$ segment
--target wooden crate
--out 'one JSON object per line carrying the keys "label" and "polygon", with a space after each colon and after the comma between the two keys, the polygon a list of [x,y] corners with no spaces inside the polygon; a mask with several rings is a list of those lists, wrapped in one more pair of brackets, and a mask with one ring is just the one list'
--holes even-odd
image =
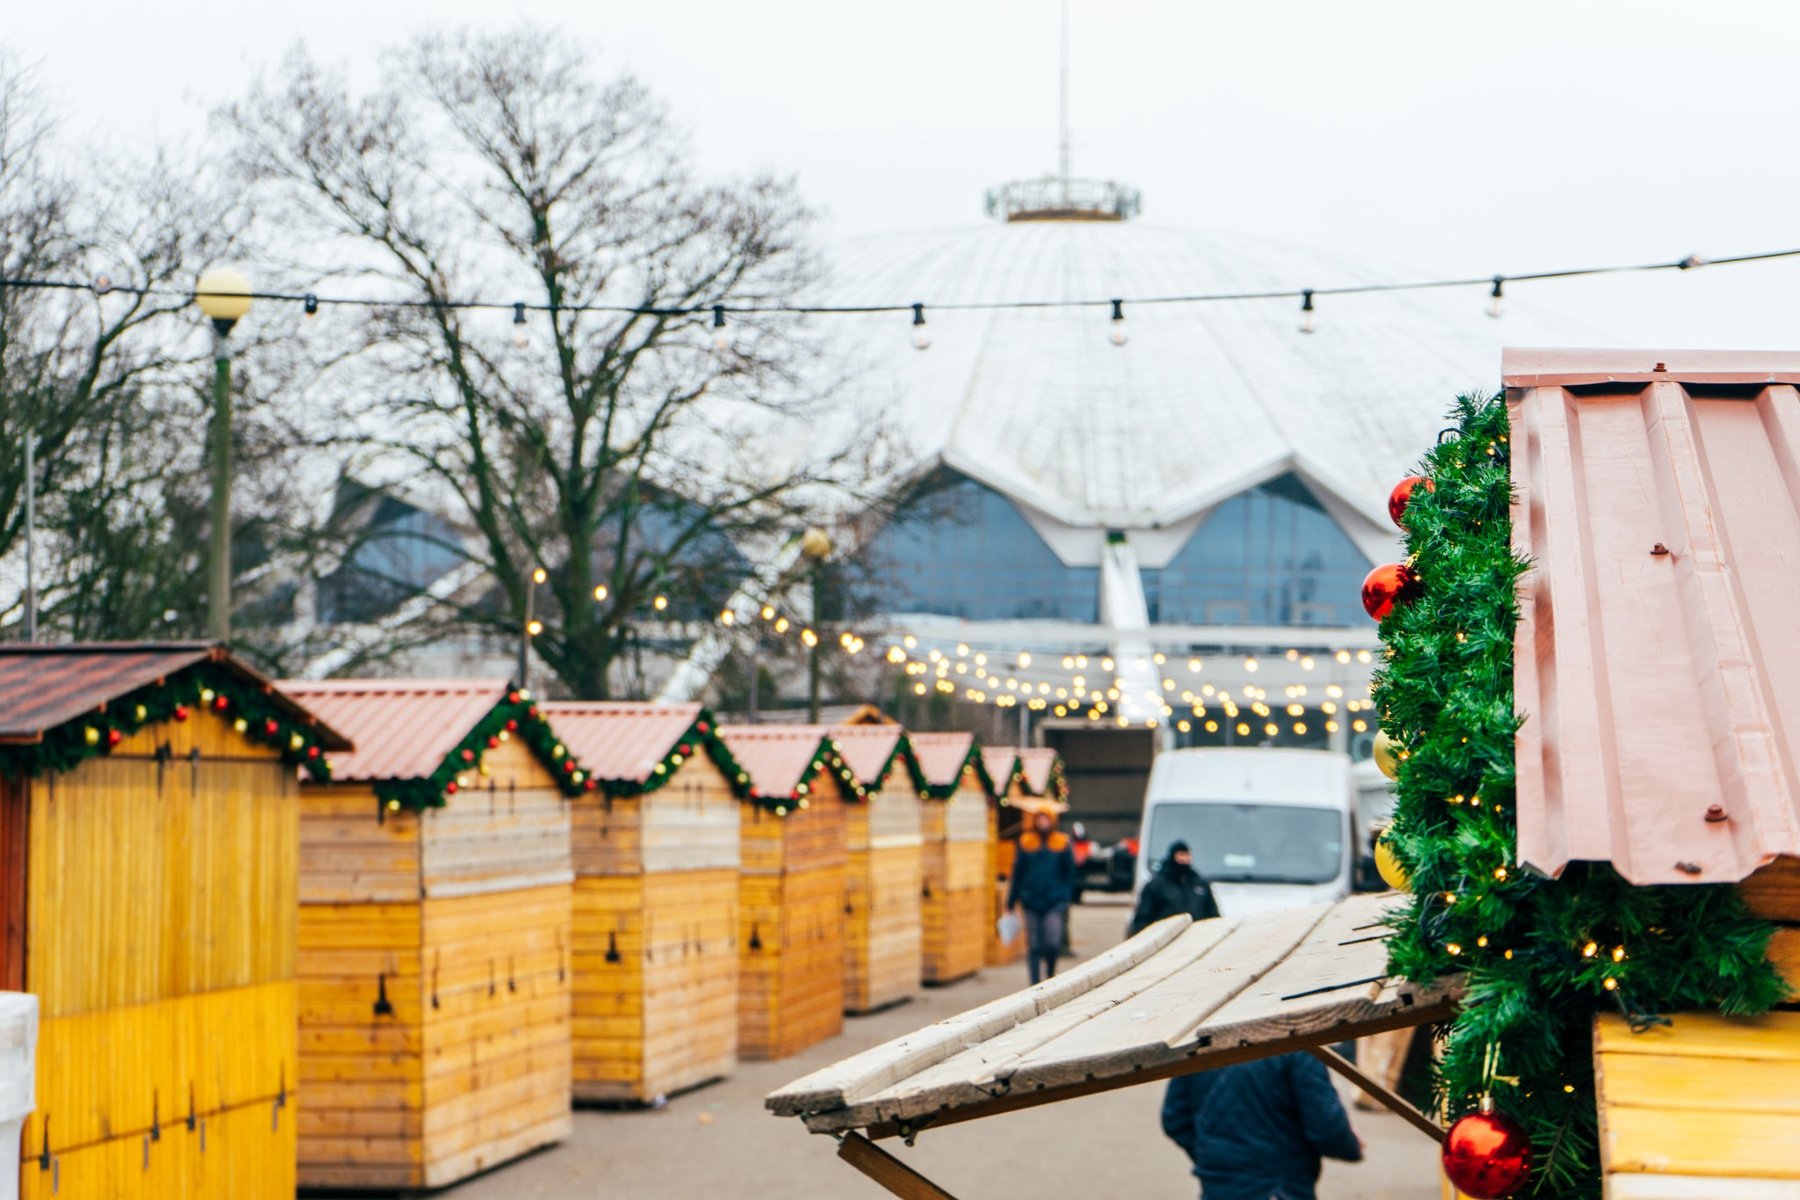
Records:
{"label": "wooden crate", "polygon": [[738,926],[740,975],[738,1045],[741,1058],[766,1060],[786,1057],[839,1033],[843,1027],[846,836],[846,807],[840,790],[827,774],[815,777],[806,809],[793,808],[783,817],[760,801],[741,804],[742,870]]}
{"label": "wooden crate", "polygon": [[904,765],[896,764],[879,787],[869,791],[866,800],[847,805],[845,823],[848,854],[843,905],[845,949],[844,1008],[849,1013],[868,1012],[906,1000],[916,993],[922,974],[922,863],[923,803]]}
{"label": "wooden crate", "polygon": [[566,1136],[570,1128],[570,963],[572,950],[569,810],[552,777],[519,738],[486,751],[481,777],[470,771],[466,787],[423,812],[387,811],[367,782],[308,784],[303,790],[300,978],[299,1185],[308,1188],[394,1189],[443,1187]]}
{"label": "wooden crate", "polygon": [[235,730],[230,719],[202,709],[185,720],[148,725],[68,772],[0,783],[8,861],[25,913],[21,984],[40,1001],[36,1107],[23,1131],[19,1194],[28,1197],[286,1196],[294,1188],[295,919],[299,785],[292,765]]}

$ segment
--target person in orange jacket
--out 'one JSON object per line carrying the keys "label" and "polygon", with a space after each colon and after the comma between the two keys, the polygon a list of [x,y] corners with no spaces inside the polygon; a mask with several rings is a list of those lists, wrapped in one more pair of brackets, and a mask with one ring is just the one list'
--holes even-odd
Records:
{"label": "person in orange jacket", "polygon": [[1051,814],[1040,811],[1033,816],[1033,827],[1019,836],[1007,899],[1008,911],[1018,912],[1022,909],[1028,944],[1029,979],[1034,984],[1055,974],[1056,960],[1063,946],[1068,909],[1074,898],[1076,871],[1071,838],[1055,828]]}

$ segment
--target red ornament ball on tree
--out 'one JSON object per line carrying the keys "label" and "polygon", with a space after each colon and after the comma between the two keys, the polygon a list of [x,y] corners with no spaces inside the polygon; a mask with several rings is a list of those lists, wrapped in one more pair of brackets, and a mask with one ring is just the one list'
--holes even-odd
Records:
{"label": "red ornament ball on tree", "polygon": [[445,785],[445,793],[449,795],[457,794],[459,787],[456,781],[452,780]]}
{"label": "red ornament ball on tree", "polygon": [[116,747],[123,741],[123,733],[118,728],[108,728],[106,735],[106,740],[108,747]]}
{"label": "red ornament ball on tree", "polygon": [[1422,484],[1427,492],[1435,491],[1434,483],[1428,478],[1417,474],[1402,479],[1392,490],[1388,502],[1388,511],[1391,519],[1397,527],[1405,528],[1403,516],[1416,488]]}
{"label": "red ornament ball on tree", "polygon": [[229,701],[227,697],[223,695],[217,695],[213,702],[213,706],[216,711],[222,712],[226,711],[229,706]]}
{"label": "red ornament ball on tree", "polygon": [[474,762],[475,755],[472,749],[464,748],[461,752],[461,758],[466,763]]}
{"label": "red ornament ball on tree", "polygon": [[516,732],[518,728],[518,724],[516,719],[508,719],[506,723],[505,728],[510,732]]}
{"label": "red ornament ball on tree", "polygon": [[1529,1140],[1521,1126],[1504,1115],[1491,1110],[1466,1115],[1454,1123],[1448,1131],[1442,1150],[1442,1163],[1446,1176],[1459,1192],[1475,1200],[1498,1200],[1513,1196],[1523,1188],[1529,1178],[1532,1154]]}
{"label": "red ornament ball on tree", "polygon": [[273,719],[267,719],[264,723],[264,730],[265,734],[271,737],[275,736],[279,731],[279,726],[277,721]]}
{"label": "red ornament ball on tree", "polygon": [[490,735],[485,741],[489,749],[494,749],[498,747],[500,743],[497,736]]}
{"label": "red ornament ball on tree", "polygon": [[173,712],[174,718],[178,721],[187,721],[190,712],[185,704],[177,704],[174,708]]}
{"label": "red ornament ball on tree", "polygon": [[1418,576],[1408,565],[1397,563],[1379,565],[1366,576],[1361,589],[1362,602],[1369,615],[1377,621],[1381,621],[1392,611],[1396,604],[1408,602],[1416,596],[1419,586]]}

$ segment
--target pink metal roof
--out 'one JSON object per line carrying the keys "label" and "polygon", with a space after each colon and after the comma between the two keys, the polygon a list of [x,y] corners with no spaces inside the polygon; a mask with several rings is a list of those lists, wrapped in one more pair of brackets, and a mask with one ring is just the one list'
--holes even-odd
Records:
{"label": "pink metal roof", "polygon": [[1012,747],[985,746],[980,750],[984,765],[995,789],[1003,794],[1009,786],[1014,771],[1018,765],[1019,751]]}
{"label": "pink metal roof", "polygon": [[1026,789],[1036,795],[1045,795],[1050,788],[1052,770],[1059,758],[1054,748],[1025,748],[1017,751],[1024,776]]}
{"label": "pink metal roof", "polygon": [[882,773],[906,734],[904,729],[897,724],[843,725],[831,729],[829,734],[845,763],[864,787],[878,787],[885,777]]}
{"label": "pink metal roof", "polygon": [[792,793],[829,740],[842,730],[819,725],[721,725],[717,731],[749,778],[752,794],[764,796],[786,796]]}
{"label": "pink metal roof", "polygon": [[423,778],[435,771],[481,718],[505,698],[509,685],[505,680],[289,680],[278,683],[280,690],[350,736],[358,750],[332,756],[332,777],[339,782]]}
{"label": "pink metal roof", "polygon": [[1554,874],[1575,860],[1609,862],[1635,884],[1739,881],[1778,855],[1800,855],[1800,645],[1794,613],[1800,577],[1800,354],[1657,351],[1529,351],[1507,351],[1503,363],[1512,428],[1513,544],[1534,566],[1522,583],[1515,646],[1515,703],[1526,718],[1517,739],[1519,858],[1527,866]]}
{"label": "pink metal roof", "polygon": [[[46,732],[133,691],[201,663],[215,661],[252,687],[267,688],[270,682],[222,649],[204,641],[170,643],[0,644],[0,742],[36,742]],[[349,743],[327,719],[322,727],[314,718],[323,714],[274,693],[271,697],[294,718],[316,727],[321,744],[332,750],[348,749]]]}
{"label": "pink metal roof", "polygon": [[942,732],[938,733],[916,733],[909,735],[921,773],[928,784],[934,787],[946,787],[957,783],[974,743],[973,733]]}
{"label": "pink metal roof", "polygon": [[547,702],[541,709],[573,756],[593,777],[608,782],[643,783],[702,717],[702,706],[696,703],[570,702]]}

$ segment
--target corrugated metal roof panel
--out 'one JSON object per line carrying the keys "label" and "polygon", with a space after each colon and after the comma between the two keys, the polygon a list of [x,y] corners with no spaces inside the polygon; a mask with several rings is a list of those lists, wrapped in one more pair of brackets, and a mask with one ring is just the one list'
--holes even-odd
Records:
{"label": "corrugated metal roof panel", "polygon": [[904,729],[896,724],[878,725],[846,725],[833,728],[830,735],[846,765],[865,788],[878,787],[884,778],[883,771],[906,736]]}
{"label": "corrugated metal roof panel", "polygon": [[1515,654],[1515,702],[1526,718],[1517,740],[1519,857],[1528,866],[1554,875],[1572,861],[1607,861],[1634,884],[1738,882],[1777,855],[1800,855],[1800,638],[1795,637],[1794,597],[1800,581],[1800,354],[1509,351],[1504,366],[1512,424],[1513,546],[1534,564],[1521,587]]}
{"label": "corrugated metal roof panel", "polygon": [[946,787],[957,783],[974,744],[973,733],[942,732],[910,734],[910,739],[921,773],[928,784],[934,787]]}
{"label": "corrugated metal roof panel", "polygon": [[1019,751],[1012,747],[983,746],[981,750],[984,765],[995,789],[1003,794],[1006,790],[1019,763]]}
{"label": "corrugated metal roof panel", "polygon": [[839,731],[820,725],[725,725],[717,731],[749,778],[752,794],[763,796],[786,796],[792,793],[813,762],[830,744],[832,735]]}
{"label": "corrugated metal roof panel", "polygon": [[595,778],[608,782],[645,783],[655,769],[702,718],[703,707],[696,703],[668,704],[650,703],[569,701],[543,704],[542,710],[575,759]]}
{"label": "corrugated metal roof panel", "polygon": [[[203,642],[166,643],[0,644],[0,741],[35,741],[44,733],[131,692],[200,663],[213,660],[254,687],[269,687],[269,681],[219,647]],[[297,719],[306,720],[316,728],[322,745],[329,750],[347,750],[350,744],[323,714],[276,694],[275,699]]]}
{"label": "corrugated metal roof panel", "polygon": [[509,685],[506,680],[286,680],[277,684],[281,691],[318,714],[333,726],[348,733],[359,749],[332,757],[332,778],[339,782],[423,778],[435,771],[476,724],[506,697]]}
{"label": "corrugated metal roof panel", "polygon": [[1054,749],[1039,747],[1019,750],[1018,754],[1027,790],[1036,795],[1045,795],[1050,789],[1053,769],[1058,761],[1058,754]]}

